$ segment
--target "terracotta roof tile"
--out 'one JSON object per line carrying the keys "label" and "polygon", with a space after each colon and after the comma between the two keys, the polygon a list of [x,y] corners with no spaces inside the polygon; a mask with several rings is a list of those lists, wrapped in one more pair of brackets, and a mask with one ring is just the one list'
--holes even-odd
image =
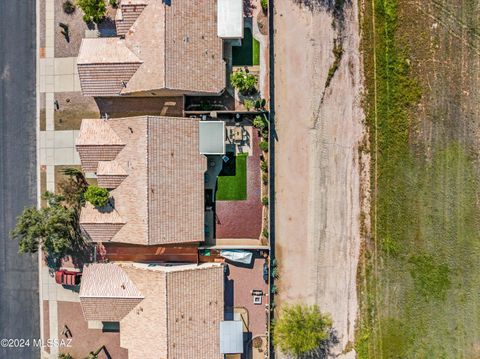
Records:
{"label": "terracotta roof tile", "polygon": [[167,118],[163,119],[150,117],[149,121],[148,162],[148,193],[149,227],[150,244],[176,243],[179,239],[183,242],[198,242],[204,240],[204,173],[206,169],[206,157],[199,153],[199,129],[197,120],[180,120],[176,118]]}
{"label": "terracotta roof tile", "polygon": [[[127,174],[111,192],[115,209],[125,224],[111,239],[116,242],[138,244],[155,244],[197,242],[204,240],[204,191],[203,178],[206,167],[206,158],[198,152],[198,120],[194,119],[144,116],[140,117],[96,121],[86,120],[91,123],[96,123],[102,128],[107,124],[118,137],[113,140],[126,144],[113,160],[124,170]],[[90,145],[87,158],[84,149],[84,145],[77,145],[84,168],[86,163],[89,169],[99,156],[95,152],[96,148],[101,152],[110,147],[103,138],[97,139],[105,145],[99,146]],[[95,217],[91,212],[95,208],[86,208],[81,217],[82,225],[87,222],[112,223],[111,219],[102,219],[111,214],[98,212]],[[95,136],[82,135],[83,128],[91,130],[89,126],[82,126],[80,136],[82,143],[92,143]],[[103,178],[99,175],[99,184],[107,187],[114,179],[110,177]],[[104,232],[89,236],[94,240]]]}
{"label": "terracotta roof tile", "polygon": [[172,272],[167,278],[167,284],[168,358],[222,359],[219,348],[220,335],[219,330],[220,323],[224,318],[224,280],[223,267],[218,267],[214,269]]}
{"label": "terracotta roof tile", "polygon": [[217,36],[217,17],[216,0],[198,0],[194,1],[181,0],[172,2],[172,6],[166,8],[165,30],[166,84],[167,88],[178,89],[199,92],[219,92],[225,87],[226,79],[226,67],[223,57],[223,40]]}
{"label": "terracotta roof tile", "polygon": [[117,176],[127,175],[127,172],[123,168],[117,161],[113,160],[111,161],[99,161],[98,164],[97,171],[97,175],[119,175]]}
{"label": "terracotta roof tile", "polygon": [[85,266],[80,293],[80,299],[85,318],[89,320],[120,321],[120,345],[128,350],[130,359],[156,358],[173,359],[185,358],[206,359],[221,359],[219,340],[219,326],[224,314],[224,267],[216,263],[210,263],[201,265],[161,266],[150,266],[146,264],[127,263],[96,263]]}
{"label": "terracotta roof tile", "polygon": [[129,359],[156,358],[177,359],[181,358],[210,359],[221,359],[219,343],[219,322],[223,320],[224,308],[224,281],[223,266],[211,263],[203,266],[189,265],[190,266],[157,267],[149,268],[145,266],[141,267],[137,265],[121,265],[130,278],[145,295],[145,299],[121,321],[121,346],[127,348],[129,352]]}
{"label": "terracotta roof tile", "polygon": [[93,145],[97,146],[102,145],[125,145],[125,141],[121,139],[118,135],[109,124],[107,120],[99,119],[83,119],[81,125],[80,131],[78,136],[76,140],[76,145]]}
{"label": "terracotta roof tile", "polygon": [[[126,94],[152,92],[159,93],[219,93],[226,86],[226,65],[223,59],[223,42],[217,35],[216,29],[217,17],[216,0],[176,0],[168,3],[161,0],[150,0],[145,8],[141,5],[121,4],[121,12],[124,19],[118,21],[119,34],[125,34],[125,39],[83,39],[79,57],[78,67],[83,94],[93,96],[113,96],[121,93]],[[126,81],[126,86],[122,86],[122,81]],[[131,24],[130,29],[124,29]]]}
{"label": "terracotta roof tile", "polygon": [[132,2],[122,1],[118,9],[117,10],[115,22],[117,34],[119,36],[124,36],[132,26],[135,22],[146,6],[147,4],[144,0]]}
{"label": "terracotta roof tile", "polygon": [[125,225],[125,221],[120,216],[116,210],[108,206],[99,210],[94,207],[91,204],[87,203],[80,213],[80,225],[83,231],[85,231],[92,241],[98,242],[103,241],[110,241],[120,230]]}
{"label": "terracotta roof tile", "polygon": [[119,321],[129,313],[135,306],[141,302],[144,297],[135,285],[121,268],[114,264],[92,264],[84,267],[82,277],[80,294],[79,295],[83,313],[86,320]]}
{"label": "terracotta roof tile", "polygon": [[80,297],[102,297],[143,298],[143,294],[141,292],[131,280],[123,269],[118,265],[111,263],[103,263],[101,264],[91,264],[84,266],[81,284]]}

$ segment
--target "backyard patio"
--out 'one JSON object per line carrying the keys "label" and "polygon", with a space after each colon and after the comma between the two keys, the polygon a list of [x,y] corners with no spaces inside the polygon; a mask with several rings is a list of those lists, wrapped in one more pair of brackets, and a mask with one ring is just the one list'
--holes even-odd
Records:
{"label": "backyard patio", "polygon": [[218,178],[215,209],[216,217],[215,222],[216,238],[221,239],[259,239],[262,226],[261,179],[260,160],[261,152],[259,148],[259,143],[260,139],[256,130],[250,128],[248,141],[248,146],[242,148],[243,153],[236,153],[235,160],[230,164],[224,166],[223,171]]}
{"label": "backyard patio", "polygon": [[128,351],[120,347],[120,337],[119,332],[105,332],[100,329],[90,329],[87,322],[83,316],[81,307],[79,302],[71,302],[57,301],[58,314],[58,338],[63,339],[72,338],[71,347],[59,347],[60,353],[69,353],[75,358],[83,358],[87,356],[90,351],[95,351],[102,347],[105,347],[100,352],[98,358],[103,359],[113,358],[118,359],[128,359]]}
{"label": "backyard patio", "polygon": [[[243,265],[231,262],[227,260],[228,268],[225,286],[225,301],[226,315],[227,319],[242,319],[244,326],[244,334],[245,346],[243,358],[251,358],[251,355],[244,355],[252,350],[252,339],[256,337],[261,337],[264,343],[267,329],[267,313],[265,305],[268,303],[268,286],[263,277],[263,267],[265,260],[256,251],[252,265]],[[254,299],[253,290],[256,293],[264,293],[261,296],[261,303],[258,304],[254,303]]]}

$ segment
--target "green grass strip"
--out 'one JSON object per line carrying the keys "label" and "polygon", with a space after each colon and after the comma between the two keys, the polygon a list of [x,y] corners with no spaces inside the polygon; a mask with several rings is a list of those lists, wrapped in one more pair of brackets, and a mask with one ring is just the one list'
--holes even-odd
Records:
{"label": "green grass strip", "polygon": [[259,41],[254,38],[253,39],[253,60],[252,58],[253,65],[259,65],[260,63],[260,45]]}

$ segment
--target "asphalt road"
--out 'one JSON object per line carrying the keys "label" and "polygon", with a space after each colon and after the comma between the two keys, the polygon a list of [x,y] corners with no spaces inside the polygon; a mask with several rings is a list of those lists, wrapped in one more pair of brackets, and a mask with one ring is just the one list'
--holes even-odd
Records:
{"label": "asphalt road", "polygon": [[[20,338],[31,339],[40,338],[38,283],[38,263],[36,255],[18,255],[18,244],[10,239],[8,234],[15,223],[15,219],[26,206],[36,205],[36,120],[35,67],[36,41],[35,0],[0,0],[0,338]],[[28,347],[22,348],[0,348],[0,359],[27,359],[40,357],[39,348]]]}

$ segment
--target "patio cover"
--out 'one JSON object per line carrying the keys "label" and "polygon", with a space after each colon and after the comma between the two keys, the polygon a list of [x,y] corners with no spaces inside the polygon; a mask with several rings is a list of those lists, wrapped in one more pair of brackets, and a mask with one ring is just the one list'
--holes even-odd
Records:
{"label": "patio cover", "polygon": [[199,121],[199,150],[200,154],[209,155],[221,155],[225,154],[225,123],[222,121]]}
{"label": "patio cover", "polygon": [[243,10],[243,0],[217,0],[217,33],[220,38],[225,39],[242,39],[244,35]]}
{"label": "patio cover", "polygon": [[220,352],[223,354],[239,354],[243,353],[243,326],[242,321],[220,321]]}
{"label": "patio cover", "polygon": [[252,261],[253,256],[252,252],[248,251],[240,250],[221,250],[220,253],[221,256],[231,261],[245,264],[250,265]]}

